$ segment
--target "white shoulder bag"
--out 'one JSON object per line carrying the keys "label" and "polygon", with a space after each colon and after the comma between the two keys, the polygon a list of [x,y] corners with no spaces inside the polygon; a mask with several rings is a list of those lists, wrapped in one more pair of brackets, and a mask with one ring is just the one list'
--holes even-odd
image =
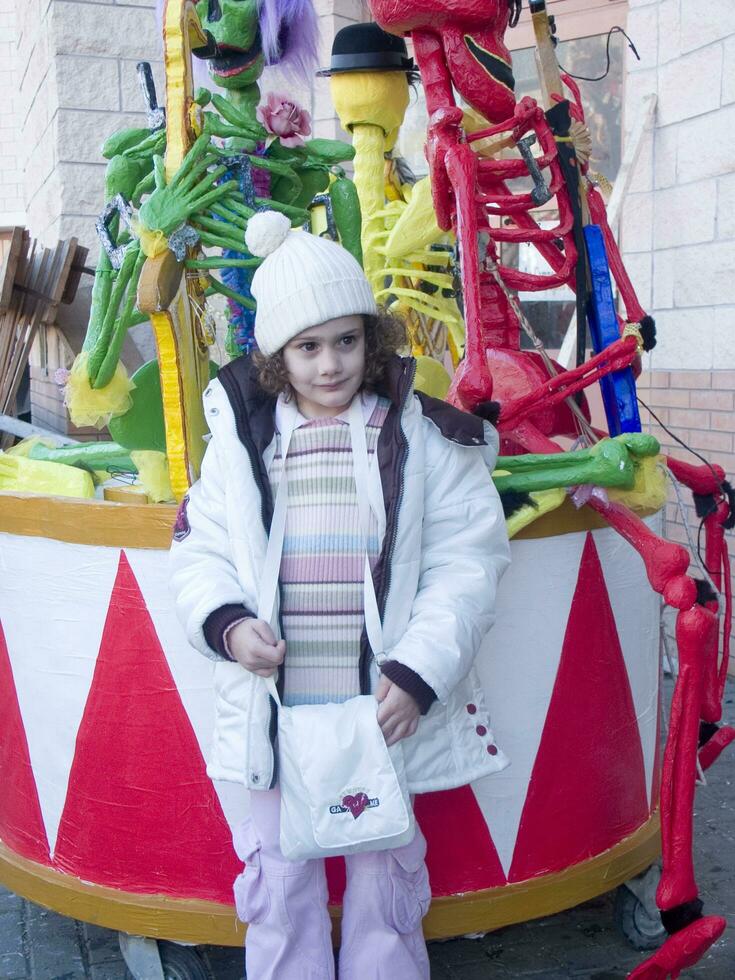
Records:
{"label": "white shoulder bag", "polygon": [[[286,858],[297,860],[400,847],[412,840],[415,832],[414,817],[409,797],[401,742],[387,748],[376,718],[378,703],[373,695],[358,696],[342,703],[285,707],[281,703],[274,677],[262,679],[278,706],[278,752],[281,801],[280,824],[280,848]],[[369,526],[368,479],[368,457],[361,397],[354,397],[349,416],[356,487],[365,552],[364,606],[367,634],[378,665],[384,660],[382,628],[367,550]],[[278,636],[279,628],[276,614],[278,582],[285,529],[288,494],[286,460],[294,422],[281,435],[283,467],[276,497],[260,591],[258,617],[270,623]]]}

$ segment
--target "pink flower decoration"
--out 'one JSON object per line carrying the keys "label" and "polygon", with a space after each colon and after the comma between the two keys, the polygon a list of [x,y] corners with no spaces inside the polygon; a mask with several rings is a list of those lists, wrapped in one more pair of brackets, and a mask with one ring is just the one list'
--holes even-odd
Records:
{"label": "pink flower decoration", "polygon": [[286,95],[270,92],[266,97],[266,103],[258,106],[256,110],[256,116],[258,120],[265,128],[271,136],[268,143],[272,142],[274,138],[279,138],[283,145],[289,147],[304,146],[304,136],[309,136],[311,132],[311,118],[309,113]]}

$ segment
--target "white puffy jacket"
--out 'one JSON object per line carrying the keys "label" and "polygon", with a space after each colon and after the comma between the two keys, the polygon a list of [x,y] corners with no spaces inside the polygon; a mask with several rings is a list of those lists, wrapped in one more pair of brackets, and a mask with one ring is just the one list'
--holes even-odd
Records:
{"label": "white puffy jacket", "polygon": [[[413,394],[413,361],[397,358],[393,400],[395,441],[404,447],[399,459],[389,450],[391,477],[399,488],[396,506],[388,509],[391,542],[384,559],[390,566],[387,591],[382,600],[384,642],[387,655],[417,673],[438,697],[420,721],[416,734],[403,742],[411,793],[451,789],[505,767],[508,761],[494,742],[482,693],[472,663],[493,621],[496,587],[511,558],[501,503],[490,476],[497,453],[497,434],[489,424],[481,424],[444,404]],[[208,644],[202,628],[210,614],[231,603],[256,610],[259,578],[266,551],[262,482],[257,480],[257,458],[243,440],[243,416],[252,403],[241,397],[243,366],[233,361],[204,392],[205,415],[212,435],[205,454],[200,480],[193,485],[181,511],[170,558],[171,581],[178,613],[191,644],[204,655],[215,658],[216,725],[208,773],[213,778],[243,782],[249,789],[267,789],[276,783],[277,771],[274,744],[276,728],[275,707],[262,680],[238,664],[221,658]],[[370,496],[386,486],[386,472],[379,472]],[[462,419],[471,420],[472,427],[462,433]]]}

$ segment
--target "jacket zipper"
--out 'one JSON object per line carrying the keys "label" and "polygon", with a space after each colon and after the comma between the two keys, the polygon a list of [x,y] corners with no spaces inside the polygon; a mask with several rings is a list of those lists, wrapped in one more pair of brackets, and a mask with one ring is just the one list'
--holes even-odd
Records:
{"label": "jacket zipper", "polygon": [[[378,599],[378,604],[381,620],[383,619],[391,584],[391,574],[393,553],[397,536],[397,524],[405,488],[405,467],[408,451],[408,442],[402,424],[402,417],[409,394],[413,389],[417,363],[413,361],[409,367],[410,376],[406,391],[398,408],[398,422],[401,439],[401,451],[398,468],[399,472],[399,487],[395,507],[395,518],[389,530],[389,537],[385,554],[385,569]],[[360,682],[361,691],[364,695],[370,692],[370,658],[366,657],[362,667]]]}
{"label": "jacket zipper", "polygon": [[413,386],[416,370],[416,361],[412,360],[410,367],[410,377],[408,386],[400,407],[399,425],[402,443],[402,449],[399,467],[400,476],[399,489],[396,506],[396,516],[391,529],[391,536],[386,554],[386,570],[383,587],[381,591],[381,601],[380,612],[383,617],[389,594],[392,575],[392,560],[397,534],[398,517],[405,489],[405,467],[408,451],[408,442],[402,424],[402,418],[409,392],[413,390]]}

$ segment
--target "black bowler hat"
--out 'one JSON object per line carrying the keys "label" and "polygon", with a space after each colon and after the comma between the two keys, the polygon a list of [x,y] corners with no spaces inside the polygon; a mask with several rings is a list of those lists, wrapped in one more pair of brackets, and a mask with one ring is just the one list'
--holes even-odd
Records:
{"label": "black bowler hat", "polygon": [[339,73],[358,71],[404,71],[409,77],[409,82],[418,78],[418,71],[413,61],[408,55],[406,44],[403,38],[385,32],[375,23],[361,23],[350,25],[338,31],[333,41],[330,66],[317,71],[317,76],[324,77]]}

